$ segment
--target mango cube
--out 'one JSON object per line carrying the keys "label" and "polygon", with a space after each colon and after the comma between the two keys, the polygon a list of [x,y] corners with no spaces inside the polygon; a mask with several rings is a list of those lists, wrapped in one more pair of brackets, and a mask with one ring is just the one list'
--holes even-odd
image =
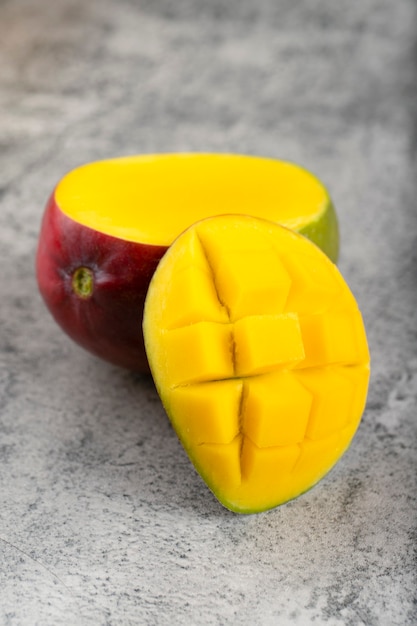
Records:
{"label": "mango cube", "polygon": [[242,430],[247,437],[259,447],[263,448],[289,445],[301,443],[305,436],[310,414],[313,399],[313,395],[297,379],[291,371],[282,371],[266,376],[260,376],[247,379],[245,383]]}
{"label": "mango cube", "polygon": [[300,328],[297,315],[293,314],[284,314],[282,315],[248,316],[237,321],[234,325],[235,361],[236,374],[240,376],[247,376],[274,371],[277,367],[290,366],[304,359],[304,350]]}

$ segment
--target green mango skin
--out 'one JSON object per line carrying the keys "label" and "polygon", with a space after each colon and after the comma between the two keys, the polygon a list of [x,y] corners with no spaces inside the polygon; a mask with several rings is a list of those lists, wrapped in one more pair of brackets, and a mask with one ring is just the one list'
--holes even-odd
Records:
{"label": "green mango skin", "polygon": [[306,237],[315,244],[336,264],[339,258],[340,244],[338,220],[334,206],[329,198],[328,208],[320,220],[313,222],[297,231]]}

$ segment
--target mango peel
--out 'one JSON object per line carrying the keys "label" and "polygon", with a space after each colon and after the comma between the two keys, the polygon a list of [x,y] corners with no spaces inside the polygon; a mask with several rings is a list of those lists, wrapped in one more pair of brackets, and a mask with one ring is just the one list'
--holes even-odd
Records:
{"label": "mango peel", "polygon": [[247,216],[225,215],[198,221],[177,238],[164,255],[151,281],[145,302],[143,330],[147,355],[154,381],[171,423],[196,469],[220,502],[230,510],[241,513],[253,513],[273,508],[296,497],[316,484],[336,463],[348,447],[357,429],[365,406],[370,370],[370,358],[363,321],[355,299],[337,268],[319,248],[304,237],[272,222]]}

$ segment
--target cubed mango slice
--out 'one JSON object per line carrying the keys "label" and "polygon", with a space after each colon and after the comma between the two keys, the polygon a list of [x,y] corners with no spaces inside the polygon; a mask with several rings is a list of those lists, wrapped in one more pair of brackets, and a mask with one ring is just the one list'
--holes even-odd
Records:
{"label": "cubed mango slice", "polygon": [[173,426],[196,469],[223,505],[236,512],[249,513],[273,508],[307,491],[330,470],[348,447],[358,426],[365,406],[370,368],[370,359],[363,321],[354,297],[335,265],[313,244],[302,236],[270,222],[246,216],[226,215],[197,222],[175,241],[161,261],[151,283],[146,300],[143,327],[148,359],[158,391]]}

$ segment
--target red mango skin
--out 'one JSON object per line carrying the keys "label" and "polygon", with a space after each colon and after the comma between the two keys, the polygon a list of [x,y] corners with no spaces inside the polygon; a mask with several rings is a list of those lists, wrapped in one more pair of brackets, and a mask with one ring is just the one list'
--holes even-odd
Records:
{"label": "red mango skin", "polygon": [[[150,373],[143,342],[142,321],[144,303],[150,281],[159,261],[168,248],[127,241],[104,234],[82,225],[66,216],[57,205],[54,192],[48,201],[42,221],[36,258],[36,272],[39,289],[47,307],[58,324],[78,344],[95,355],[118,366],[142,373]],[[90,268],[94,278],[92,296],[80,297],[72,288],[73,273],[80,267]]]}

